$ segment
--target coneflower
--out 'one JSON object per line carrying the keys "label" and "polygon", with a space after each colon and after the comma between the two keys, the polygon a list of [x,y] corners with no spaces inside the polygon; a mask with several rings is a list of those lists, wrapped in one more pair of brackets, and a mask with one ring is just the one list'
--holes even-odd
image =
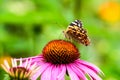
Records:
{"label": "coneflower", "polygon": [[[9,64],[7,60],[4,60],[4,64],[1,64],[2,67],[9,76],[10,78],[10,80],[31,80],[31,78],[39,68],[40,67],[36,66],[36,63],[32,64],[31,63],[31,59],[27,60],[29,59],[27,59],[23,62],[22,58],[18,59],[11,59],[11,63],[13,64]],[[32,79],[34,80],[33,77]]]}
{"label": "coneflower", "polygon": [[65,75],[67,74],[70,78],[72,80],[88,80],[88,76],[90,80],[102,80],[100,76],[99,75],[103,72],[100,69],[93,64],[90,63],[82,60],[80,59],[78,58],[80,58],[80,54],[78,50],[75,45],[70,42],[63,40],[52,40],[54,41],[50,41],[43,49],[42,54],[39,55],[34,57],[31,57],[32,61],[30,62],[34,63],[32,64],[37,63],[37,66],[40,66],[40,68],[36,73],[31,79],[32,79],[36,80],[39,76],[40,78],[40,80],[65,80]]}

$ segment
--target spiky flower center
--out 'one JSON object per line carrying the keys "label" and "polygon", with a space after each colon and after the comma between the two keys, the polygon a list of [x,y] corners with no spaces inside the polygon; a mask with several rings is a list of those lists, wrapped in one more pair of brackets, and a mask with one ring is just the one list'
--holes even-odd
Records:
{"label": "spiky flower center", "polygon": [[70,42],[63,40],[54,40],[50,42],[44,47],[43,51],[43,55],[46,61],[49,62],[53,63],[54,64],[65,64],[70,63],[79,58],[79,52],[75,45]]}
{"label": "spiky flower center", "polygon": [[14,80],[28,80],[30,78],[28,76],[30,75],[25,75],[29,72],[26,68],[22,67],[12,67],[14,68],[10,68],[10,70],[13,74],[10,75],[11,79]]}

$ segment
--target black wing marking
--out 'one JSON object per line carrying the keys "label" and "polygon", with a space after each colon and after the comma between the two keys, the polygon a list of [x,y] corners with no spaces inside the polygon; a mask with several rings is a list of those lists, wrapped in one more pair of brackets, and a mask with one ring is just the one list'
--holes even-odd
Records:
{"label": "black wing marking", "polygon": [[80,20],[76,20],[72,22],[68,25],[72,26],[75,26],[82,27],[82,22]]}

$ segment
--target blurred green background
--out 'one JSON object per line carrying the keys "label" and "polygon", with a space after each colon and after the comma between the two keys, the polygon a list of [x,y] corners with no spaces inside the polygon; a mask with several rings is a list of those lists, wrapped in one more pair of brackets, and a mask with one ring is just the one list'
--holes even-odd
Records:
{"label": "blurred green background", "polygon": [[78,44],[81,55],[81,59],[85,60],[89,62],[93,63],[101,68],[105,75],[104,79],[102,80],[120,80],[120,0],[44,0],[0,0],[0,55],[1,57],[5,56],[18,57],[16,58],[23,57],[28,57],[37,55],[41,53],[43,48],[48,41],[56,39],[64,39],[62,31],[66,29],[69,24],[70,23],[76,19],[82,20],[84,27],[88,32],[91,41],[91,45],[87,47],[82,45]]}

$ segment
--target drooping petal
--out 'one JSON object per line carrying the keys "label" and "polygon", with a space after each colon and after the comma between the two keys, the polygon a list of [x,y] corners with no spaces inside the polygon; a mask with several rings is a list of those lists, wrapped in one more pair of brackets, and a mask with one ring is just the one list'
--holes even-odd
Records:
{"label": "drooping petal", "polygon": [[67,70],[69,75],[71,79],[72,80],[80,80],[78,76],[76,75],[74,71],[73,72],[69,64],[67,66]]}
{"label": "drooping petal", "polygon": [[15,59],[10,60],[12,61],[12,65],[13,67],[17,67],[17,60]]}
{"label": "drooping petal", "polygon": [[23,62],[24,67],[27,68],[28,60],[27,58],[24,64]]}
{"label": "drooping petal", "polygon": [[[36,59],[43,58],[43,56],[42,55],[38,55],[40,56],[36,56],[27,58],[22,58],[22,61],[26,61],[28,58],[28,60],[31,59]],[[19,61],[19,59],[15,59],[18,61]]]}
{"label": "drooping petal", "polygon": [[45,59],[44,61],[43,57],[39,57],[39,58],[32,59],[32,62],[33,64],[36,63],[40,65],[44,64],[45,62],[44,63]]}
{"label": "drooping petal", "polygon": [[45,63],[43,64],[42,65],[35,75],[30,79],[35,80],[43,73],[41,72],[44,72],[47,68],[48,67],[51,65],[47,63]]}
{"label": "drooping petal", "polygon": [[64,80],[64,77],[66,73],[66,67],[63,63],[63,65],[60,65],[59,68],[59,73],[61,73],[57,76],[57,80]]}
{"label": "drooping petal", "polygon": [[9,64],[8,64],[7,60],[4,60],[4,65],[5,65],[7,70],[11,69],[10,68]]}
{"label": "drooping petal", "polygon": [[44,61],[43,57],[38,58],[32,59],[32,62],[43,62]]}
{"label": "drooping petal", "polygon": [[57,77],[59,73],[59,67],[55,65],[54,65],[52,69],[52,74],[51,79],[53,80],[57,80]]}
{"label": "drooping petal", "polygon": [[[31,76],[35,74],[40,68],[41,67],[37,67],[37,68],[32,69],[30,75]],[[29,73],[28,72],[28,74],[29,74]]]}
{"label": "drooping petal", "polygon": [[22,66],[22,58],[20,58],[20,61],[19,66]]}
{"label": "drooping petal", "polygon": [[96,80],[102,80],[93,70],[79,63],[77,63],[78,67],[82,70],[88,74],[93,78]]}
{"label": "drooping petal", "polygon": [[32,59],[30,59],[27,64],[27,67],[25,68],[29,69],[31,65]]}
{"label": "drooping petal", "polygon": [[45,69],[41,75],[41,80],[53,80],[51,78],[52,74],[52,70],[53,66],[51,65],[49,66]]}
{"label": "drooping petal", "polygon": [[91,69],[95,72],[98,73],[102,73],[103,75],[103,73],[98,67],[91,63],[81,60],[78,60],[76,61],[83,65]]}
{"label": "drooping petal", "polygon": [[5,65],[1,64],[2,68],[8,73],[9,73],[9,70]]}
{"label": "drooping petal", "polygon": [[32,64],[29,68],[31,70],[37,67],[37,65],[36,67],[37,63]]}
{"label": "drooping petal", "polygon": [[75,63],[71,63],[73,64],[70,64],[71,69],[78,75],[76,76],[80,76],[78,77],[83,80],[87,80],[87,79],[85,75],[81,70],[81,69],[78,68]]}

